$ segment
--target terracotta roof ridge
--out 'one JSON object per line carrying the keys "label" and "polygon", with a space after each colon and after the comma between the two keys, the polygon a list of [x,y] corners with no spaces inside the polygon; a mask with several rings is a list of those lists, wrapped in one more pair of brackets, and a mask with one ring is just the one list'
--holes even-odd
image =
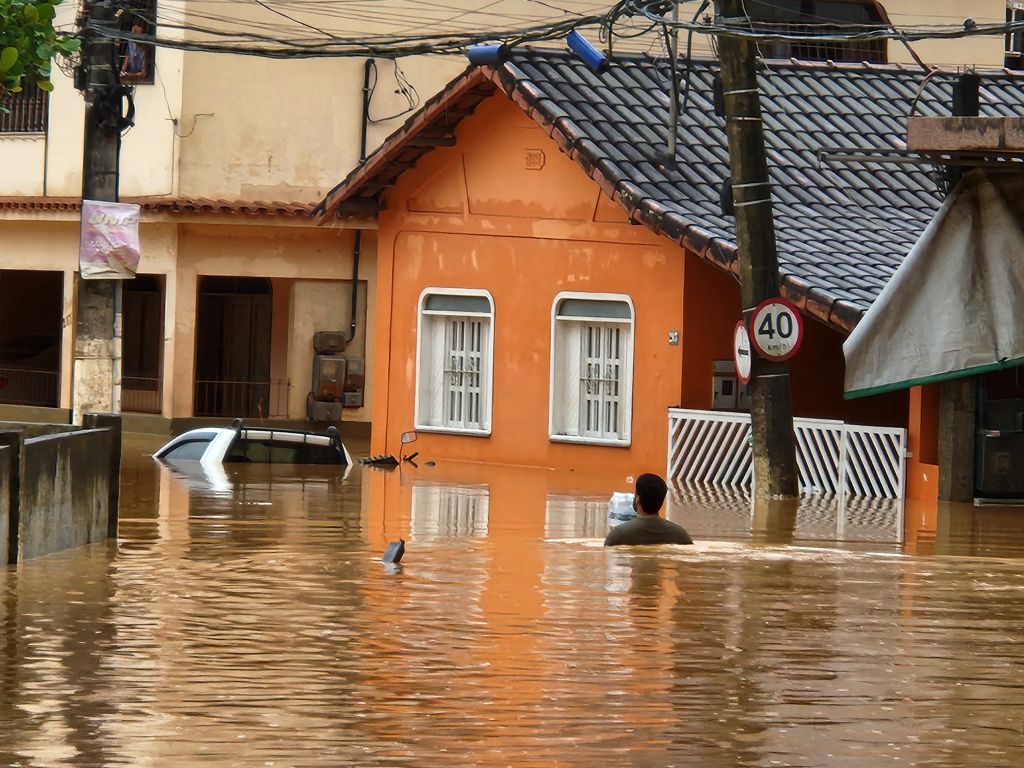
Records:
{"label": "terracotta roof ridge", "polygon": [[[145,210],[193,211],[208,210],[227,213],[244,213],[250,211],[264,211],[272,215],[308,215],[313,211],[315,203],[307,201],[286,202],[204,197],[144,195],[140,196],[122,196],[121,202],[140,205]],[[0,209],[34,209],[41,210],[64,209],[79,210],[81,203],[81,197],[42,195],[16,195],[12,196],[0,196]]]}

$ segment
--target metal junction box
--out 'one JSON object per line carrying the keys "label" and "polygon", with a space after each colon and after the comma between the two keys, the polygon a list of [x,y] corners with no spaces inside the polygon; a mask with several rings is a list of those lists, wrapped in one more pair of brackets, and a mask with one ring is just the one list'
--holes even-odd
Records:
{"label": "metal junction box", "polygon": [[316,353],[322,355],[338,355],[346,350],[347,344],[347,337],[344,331],[318,331],[313,334],[313,346]]}
{"label": "metal junction box", "polygon": [[313,361],[313,388],[312,392],[313,400],[324,402],[339,402],[343,401],[347,375],[347,359],[339,356],[317,355]]}

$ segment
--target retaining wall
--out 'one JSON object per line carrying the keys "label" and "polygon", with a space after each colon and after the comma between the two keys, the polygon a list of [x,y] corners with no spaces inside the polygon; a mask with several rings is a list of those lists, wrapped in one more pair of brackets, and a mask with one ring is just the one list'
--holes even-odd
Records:
{"label": "retaining wall", "polygon": [[105,540],[116,535],[119,486],[121,423],[117,416],[85,415],[83,428],[62,425],[20,424],[0,421],[0,429],[14,427],[17,431],[0,432],[0,541],[4,544],[0,564],[11,563]]}

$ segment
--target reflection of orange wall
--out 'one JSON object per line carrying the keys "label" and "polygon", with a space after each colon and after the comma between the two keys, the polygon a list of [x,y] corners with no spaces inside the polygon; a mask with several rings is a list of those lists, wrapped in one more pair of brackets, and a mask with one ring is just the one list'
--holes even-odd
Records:
{"label": "reflection of orange wall", "polygon": [[938,385],[927,385],[915,387],[910,390],[909,404],[908,448],[910,455],[907,462],[907,498],[929,501],[935,501],[938,497],[937,435],[938,417]]}

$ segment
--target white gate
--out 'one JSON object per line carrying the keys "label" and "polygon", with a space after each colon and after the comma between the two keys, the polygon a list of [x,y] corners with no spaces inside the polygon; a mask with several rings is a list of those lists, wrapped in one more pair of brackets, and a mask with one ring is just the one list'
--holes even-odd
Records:
{"label": "white gate", "polygon": [[[794,418],[801,491],[808,493],[839,494],[862,497],[903,499],[907,434],[904,429],[852,425],[837,421]],[[750,415],[743,413],[669,409],[668,476],[676,481],[734,488],[748,488],[752,482],[752,463]]]}

